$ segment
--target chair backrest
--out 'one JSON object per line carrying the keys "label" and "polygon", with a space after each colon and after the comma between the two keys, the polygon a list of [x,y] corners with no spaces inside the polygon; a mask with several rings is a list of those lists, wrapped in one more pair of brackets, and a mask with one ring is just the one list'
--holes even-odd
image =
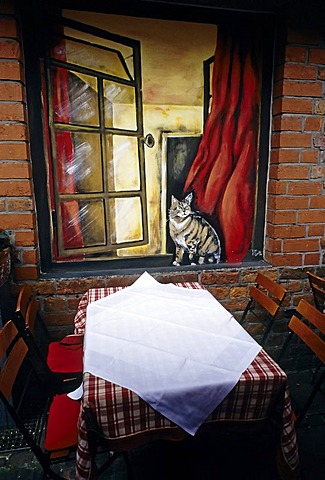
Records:
{"label": "chair backrest", "polygon": [[[9,320],[0,330],[0,399],[19,430],[26,443],[35,455],[43,468],[46,478],[65,479],[51,470],[52,456],[57,461],[62,461],[62,455],[68,455],[75,450],[77,441],[77,421],[80,408],[78,402],[73,401],[65,395],[48,395],[42,383],[34,384],[30,384],[31,375],[34,371],[29,362],[29,348],[13,322]],[[57,447],[56,451],[44,450],[44,434],[49,446],[53,444]],[[59,434],[63,438],[59,442]],[[63,450],[60,449],[63,444]]]}
{"label": "chair backrest", "polygon": [[312,305],[302,299],[299,303],[296,310],[297,314],[293,315],[289,321],[288,328],[302,340],[325,365],[325,340],[320,335],[325,335],[325,314],[322,313]]}
{"label": "chair backrest", "polygon": [[27,284],[24,284],[20,290],[17,300],[16,305],[16,314],[21,314],[24,319],[26,316],[27,309],[31,299],[33,298],[33,292],[31,286]]}
{"label": "chair backrest", "polygon": [[264,332],[260,341],[260,343],[263,347],[270,332],[275,318],[281,306],[287,291],[284,287],[278,284],[262,273],[258,273],[256,280],[256,286],[251,286],[249,293],[249,300],[239,322],[242,326],[247,320],[249,311],[264,325]]}
{"label": "chair backrest", "polygon": [[256,286],[251,286],[249,295],[252,298],[268,311],[273,318],[277,313],[286,294],[287,290],[279,284],[275,282],[268,277],[258,272],[256,279]]}
{"label": "chair backrest", "polygon": [[315,305],[317,309],[323,313],[325,313],[325,278],[320,277],[313,273],[309,271],[307,273],[310,285],[313,295]]}
{"label": "chair backrest", "polygon": [[[32,290],[31,286],[28,284],[24,284],[21,289],[18,296],[16,304],[15,317],[23,329],[23,323],[28,328],[34,337],[38,336],[38,342],[44,344],[44,349],[48,345],[51,340],[51,336],[48,330],[39,313],[39,301],[35,297]],[[38,328],[36,333],[36,323]],[[27,314],[29,318],[27,321]],[[29,305],[32,304],[32,307]]]}
{"label": "chair backrest", "polygon": [[18,336],[18,331],[13,322],[9,320],[0,331],[0,363],[1,367],[0,376],[0,394],[6,401],[10,402],[11,393],[21,367],[28,351],[28,348],[24,341]]}

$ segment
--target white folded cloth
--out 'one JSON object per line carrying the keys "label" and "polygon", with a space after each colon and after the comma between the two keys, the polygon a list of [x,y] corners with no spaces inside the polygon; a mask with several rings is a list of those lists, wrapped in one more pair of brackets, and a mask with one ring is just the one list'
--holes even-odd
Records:
{"label": "white folded cloth", "polygon": [[[184,288],[169,284],[160,284],[145,271],[131,286],[88,305],[84,345],[84,370],[104,379],[132,390],[155,409],[189,433],[193,435],[211,412],[217,407],[236,384],[240,377],[261,349],[260,345],[245,331],[228,311],[206,290]],[[80,398],[83,392],[81,388],[70,394],[71,398]]]}

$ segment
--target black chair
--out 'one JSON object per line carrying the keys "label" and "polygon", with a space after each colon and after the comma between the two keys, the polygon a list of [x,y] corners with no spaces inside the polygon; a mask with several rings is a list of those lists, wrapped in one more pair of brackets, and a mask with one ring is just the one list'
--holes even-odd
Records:
{"label": "black chair", "polygon": [[254,319],[262,323],[264,330],[260,344],[264,347],[268,336],[271,331],[273,324],[281,306],[287,291],[286,289],[272,280],[268,277],[261,273],[258,273],[256,280],[256,286],[251,286],[249,293],[249,300],[239,322],[242,326],[246,323],[251,313],[254,317]]}
{"label": "black chair", "polygon": [[[281,362],[282,358],[294,336],[298,337],[314,354],[319,360],[324,367],[325,362],[325,342],[324,338],[325,330],[325,314],[322,313],[312,305],[302,299],[297,306],[296,312],[291,318],[288,325],[289,332],[278,357],[276,361]],[[320,390],[325,378],[325,369],[320,374],[315,382],[312,375],[312,381],[313,385],[303,405],[297,407],[296,418],[297,425],[303,420],[316,396]]]}
{"label": "black chair", "polygon": [[77,423],[80,410],[80,402],[71,399],[65,394],[60,394],[53,392],[48,392],[47,384],[43,384],[39,377],[39,390],[31,389],[29,381],[29,375],[26,375],[26,367],[29,363],[29,348],[12,321],[10,319],[0,331],[0,398],[27,446],[33,453],[43,469],[45,476],[58,480],[63,478],[53,470],[54,464],[74,458],[78,439]]}

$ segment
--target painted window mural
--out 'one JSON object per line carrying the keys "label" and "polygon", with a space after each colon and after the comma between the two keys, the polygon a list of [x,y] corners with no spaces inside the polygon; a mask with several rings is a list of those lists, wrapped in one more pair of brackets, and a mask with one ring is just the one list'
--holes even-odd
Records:
{"label": "painted window mural", "polygon": [[52,253],[54,261],[110,260],[135,258],[144,259],[164,259],[165,265],[238,263],[260,257],[263,246],[266,168],[261,156],[261,131],[267,139],[268,122],[262,128],[261,111],[263,86],[263,33],[250,27],[207,23],[186,22],[116,15],[65,11],[63,22],[53,28],[48,57],[42,65],[46,74],[43,87],[44,121],[46,125],[49,189],[52,217]]}

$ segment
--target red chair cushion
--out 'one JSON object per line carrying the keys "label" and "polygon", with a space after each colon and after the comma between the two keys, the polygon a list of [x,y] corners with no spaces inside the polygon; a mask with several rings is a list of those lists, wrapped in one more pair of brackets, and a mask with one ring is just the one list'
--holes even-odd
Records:
{"label": "red chair cushion", "polygon": [[80,401],[73,400],[66,395],[68,394],[64,394],[60,395],[56,395],[53,400],[50,407],[49,412],[45,438],[44,447],[49,452],[66,449],[77,445],[78,439],[78,432],[77,425],[80,409]]}
{"label": "red chair cushion", "polygon": [[49,367],[53,372],[60,373],[68,373],[83,372],[83,344],[62,344],[59,342],[51,342],[49,345],[47,357],[47,363]]}

